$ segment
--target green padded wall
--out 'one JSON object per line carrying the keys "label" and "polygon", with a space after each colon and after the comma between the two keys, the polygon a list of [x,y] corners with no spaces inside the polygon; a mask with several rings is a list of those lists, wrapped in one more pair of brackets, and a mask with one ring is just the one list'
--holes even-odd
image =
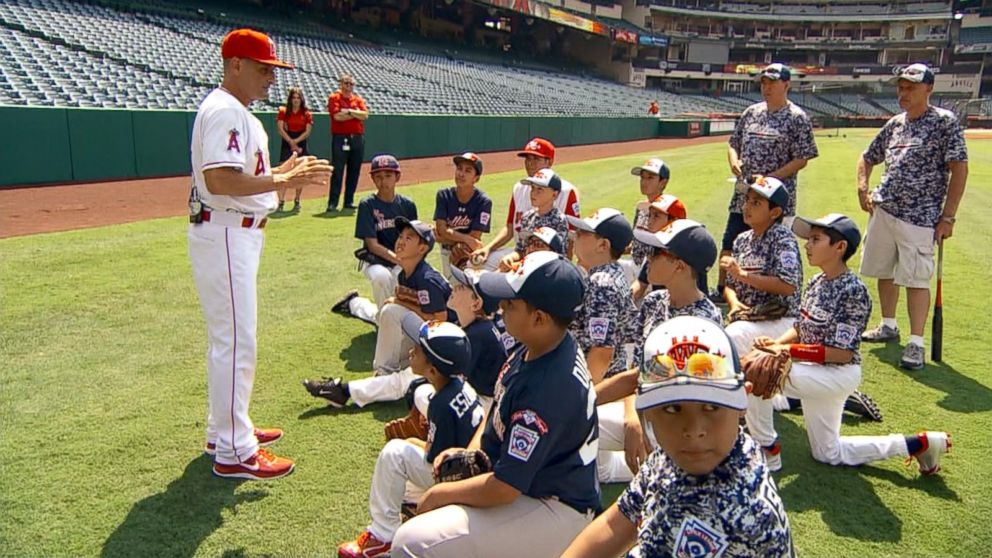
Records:
{"label": "green padded wall", "polygon": [[71,154],[68,130],[67,110],[63,109],[20,107],[5,107],[0,107],[0,129],[6,129],[9,137],[0,150],[0,185],[64,182],[73,180]]}
{"label": "green padded wall", "polygon": [[85,181],[132,178],[137,177],[132,120],[132,111],[122,110],[100,110],[72,109],[67,111],[68,115],[69,140],[71,148],[73,176],[74,181]]}
{"label": "green padded wall", "polygon": [[135,111],[130,114],[134,140],[133,150],[137,176],[146,177],[176,174],[178,168],[184,173],[190,172],[189,139],[192,123],[187,121],[187,113],[175,111]]}

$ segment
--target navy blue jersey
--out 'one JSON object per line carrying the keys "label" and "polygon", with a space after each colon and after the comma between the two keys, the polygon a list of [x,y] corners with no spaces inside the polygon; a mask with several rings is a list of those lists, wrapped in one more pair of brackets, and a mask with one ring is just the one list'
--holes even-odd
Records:
{"label": "navy blue jersey", "polygon": [[433,395],[429,403],[427,412],[428,430],[425,455],[427,463],[432,463],[439,453],[453,447],[463,448],[469,444],[483,418],[484,412],[476,397],[465,390],[464,382],[459,377],[452,377],[446,386]]}
{"label": "navy blue jersey", "polygon": [[500,335],[493,322],[487,319],[476,319],[464,329],[472,348],[472,355],[471,362],[466,371],[468,381],[478,394],[489,397],[493,396],[496,382],[499,372],[508,357]]}
{"label": "navy blue jersey", "polygon": [[458,232],[466,234],[476,231],[487,233],[491,231],[492,201],[482,190],[475,189],[471,198],[464,204],[458,200],[456,188],[453,187],[437,191],[434,220],[445,220],[448,227]]}
{"label": "navy blue jersey", "polygon": [[554,497],[580,512],[600,509],[600,495],[596,466],[598,447],[598,420],[595,395],[585,360],[571,334],[567,334],[555,349],[529,362],[524,360],[527,350],[523,346],[510,356],[497,381],[493,411],[483,433],[482,448],[494,463],[494,476],[532,498]]}
{"label": "navy blue jersey", "polygon": [[[405,196],[397,194],[392,202],[386,203],[375,194],[365,197],[359,204],[355,224],[355,237],[361,240],[368,238],[375,237],[380,244],[390,250],[394,250],[399,234],[394,224],[395,217],[402,216],[414,221],[418,219],[416,206],[414,202]],[[379,261],[382,265],[393,266],[391,262]]]}
{"label": "navy blue jersey", "polygon": [[418,299],[422,312],[431,314],[447,310],[447,301],[452,291],[450,286],[441,274],[434,269],[426,260],[422,260],[408,278],[402,270],[398,277],[399,285],[416,290]]}

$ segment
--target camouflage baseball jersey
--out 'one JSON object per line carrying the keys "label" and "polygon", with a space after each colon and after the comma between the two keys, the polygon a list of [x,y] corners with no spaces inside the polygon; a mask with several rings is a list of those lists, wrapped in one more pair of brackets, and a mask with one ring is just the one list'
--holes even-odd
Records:
{"label": "camouflage baseball jersey", "polygon": [[633,341],[636,310],[629,285],[622,268],[616,261],[590,269],[586,282],[586,290],[582,305],[571,325],[571,330],[585,356],[592,347],[614,347],[614,355],[604,377],[608,377],[627,369],[627,353],[624,349],[625,344]]}
{"label": "camouflage baseball jersey", "polygon": [[521,218],[521,227],[518,236],[515,250],[521,255],[525,252],[527,242],[532,232],[541,227],[548,227],[556,231],[563,241],[563,246],[567,251],[568,225],[564,214],[556,207],[544,215],[539,214],[536,208],[529,209]]}
{"label": "camouflage baseball jersey", "polygon": [[[652,251],[652,247],[636,239],[631,242],[631,256],[634,262],[637,266],[641,266],[647,257]],[[649,212],[648,205],[644,203],[639,203],[635,209],[634,228],[646,229],[649,221]]]}
{"label": "camouflage baseball jersey", "polygon": [[859,351],[861,335],[867,324],[872,308],[872,302],[867,288],[857,275],[850,270],[831,280],[822,273],[815,275],[808,283],[802,298],[800,317],[796,320],[795,327],[799,334],[799,342],[806,344],[818,344],[853,351],[853,357],[849,364],[859,364],[861,360]]}
{"label": "camouflage baseball jersey", "polygon": [[[730,146],[736,150],[740,158],[743,175],[767,175],[795,159],[813,159],[819,155],[814,139],[811,121],[801,108],[789,101],[784,108],[769,114],[766,102],[757,103],[747,108],[741,116],[729,141]],[[797,187],[797,179],[794,175],[787,178],[781,178],[790,195],[790,204],[785,212],[787,216],[795,214]],[[735,190],[728,209],[733,213],[742,213],[745,193]]]}
{"label": "camouflage baseball jersey", "polygon": [[908,120],[905,112],[890,119],[863,153],[864,160],[873,166],[885,162],[885,168],[880,184],[871,194],[872,202],[897,218],[918,226],[934,228],[939,220],[948,185],[950,161],[967,161],[967,150],[962,129],[953,113],[944,109],[932,106],[917,120]]}
{"label": "camouflage baseball jersey", "polygon": [[634,324],[636,335],[634,341],[633,362],[635,366],[643,360],[643,346],[649,334],[661,323],[677,316],[694,316],[709,319],[722,325],[723,319],[721,312],[717,306],[706,297],[683,307],[675,308],[671,306],[670,294],[667,289],[662,288],[648,293],[643,299]]}
{"label": "camouflage baseball jersey", "polygon": [[749,307],[765,303],[777,298],[789,307],[786,317],[798,317],[803,272],[798,245],[794,235],[782,223],[775,223],[762,236],[756,237],[753,230],[749,230],[738,236],[734,243],[733,255],[742,271],[776,277],[795,287],[795,292],[790,296],[774,295],[744,284],[728,274],[727,285],[733,289],[741,303]]}
{"label": "camouflage baseball jersey", "polygon": [[685,473],[660,449],[653,451],[617,502],[619,511],[637,527],[637,543],[628,554],[630,558],[699,556],[727,558],[762,557],[794,557],[789,522],[775,484],[766,467],[759,446],[747,435],[740,433],[730,455],[708,476],[695,476]]}

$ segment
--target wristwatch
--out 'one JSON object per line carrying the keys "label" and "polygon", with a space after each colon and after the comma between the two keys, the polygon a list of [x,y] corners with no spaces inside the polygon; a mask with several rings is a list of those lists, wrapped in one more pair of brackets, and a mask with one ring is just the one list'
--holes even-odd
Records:
{"label": "wristwatch", "polygon": [[941,219],[943,221],[953,225],[956,221],[956,218],[952,216],[942,216]]}

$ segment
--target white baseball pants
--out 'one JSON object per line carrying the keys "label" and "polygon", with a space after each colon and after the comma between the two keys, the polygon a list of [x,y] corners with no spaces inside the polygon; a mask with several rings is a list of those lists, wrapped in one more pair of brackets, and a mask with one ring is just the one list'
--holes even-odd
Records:
{"label": "white baseball pants", "polygon": [[362,271],[371,283],[374,302],[365,297],[354,297],[349,302],[349,311],[354,317],[373,324],[377,323],[378,313],[384,302],[387,298],[394,295],[398,283],[399,267],[389,268],[385,266],[376,264],[372,265],[365,264]]}
{"label": "white baseball pants", "polygon": [[[861,365],[825,365],[795,361],[783,391],[786,397],[801,399],[806,429],[813,458],[821,462],[833,465],[856,465],[897,456],[908,456],[908,451],[904,436],[897,434],[878,436],[839,436],[845,399],[859,386],[861,379]],[[749,432],[758,444],[764,446],[771,445],[778,438],[774,426],[774,401],[749,395],[746,417]]]}
{"label": "white baseball pants", "polygon": [[603,483],[629,483],[633,478],[633,474],[626,462],[624,440],[624,404],[622,400],[597,406],[597,411],[599,423],[599,451],[597,457],[597,470],[599,481]]}
{"label": "white baseball pants", "polygon": [[373,369],[377,375],[396,373],[409,364],[409,352],[413,346],[413,342],[403,333],[401,323],[404,316],[413,312],[402,305],[394,303],[386,303],[379,312],[375,352],[373,362]]}
{"label": "white baseball pants", "polygon": [[[348,387],[352,401],[359,407],[363,407],[371,403],[380,402],[396,401],[402,399],[410,385],[418,377],[407,367],[398,372],[361,379],[348,382]],[[428,404],[435,391],[431,384],[423,384],[414,391],[414,403],[418,410],[426,417]]]}
{"label": "white baseball pants", "polygon": [[391,541],[401,523],[400,513],[408,482],[423,491],[434,485],[432,465],[425,461],[425,451],[419,447],[400,439],[389,440],[380,453],[375,464],[370,490],[369,507],[372,522],[369,529],[379,541]]}
{"label": "white baseball pants", "polygon": [[499,263],[502,258],[515,251],[515,238],[508,241],[513,244],[507,247],[491,251],[489,256],[481,268],[486,271],[498,271]]}
{"label": "white baseball pants", "polygon": [[763,336],[777,339],[794,325],[796,318],[783,318],[778,320],[762,321],[736,321],[726,326],[725,331],[734,344],[739,358],[742,358],[753,349],[753,343],[756,338]]}
{"label": "white baseball pants", "polygon": [[207,330],[207,373],[208,413],[206,423],[206,441],[216,443],[215,461],[222,464],[236,464],[251,458],[258,450],[249,408],[256,366],[257,276],[261,254],[264,246],[263,230],[224,226],[211,223],[190,224],[188,231],[188,245],[193,277],[198,292]]}

